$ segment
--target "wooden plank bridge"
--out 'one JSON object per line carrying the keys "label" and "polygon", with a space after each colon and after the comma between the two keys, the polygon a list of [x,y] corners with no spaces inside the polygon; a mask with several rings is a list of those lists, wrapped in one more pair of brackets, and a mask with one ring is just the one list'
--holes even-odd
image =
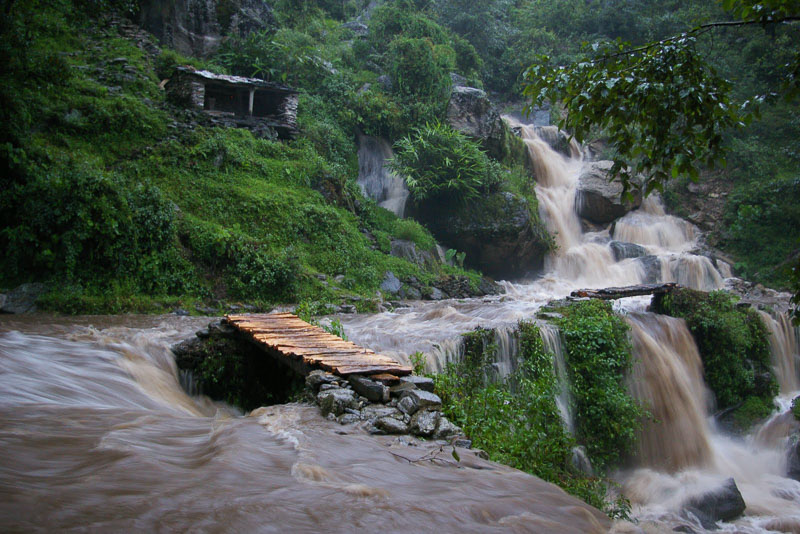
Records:
{"label": "wooden plank bridge", "polygon": [[230,315],[225,317],[226,322],[255,344],[301,373],[306,374],[315,369],[320,369],[344,376],[355,374],[366,375],[390,374],[396,377],[411,374],[413,368],[401,364],[388,356],[379,354],[329,333],[320,327],[307,323],[292,313],[274,313],[272,314]]}

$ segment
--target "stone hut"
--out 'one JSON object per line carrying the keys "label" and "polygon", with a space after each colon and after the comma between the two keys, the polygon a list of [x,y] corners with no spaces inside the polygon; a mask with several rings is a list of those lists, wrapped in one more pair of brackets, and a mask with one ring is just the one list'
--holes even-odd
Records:
{"label": "stone hut", "polygon": [[204,70],[197,70],[188,66],[176,67],[174,73],[165,86],[168,98],[174,103],[221,118],[233,126],[256,128],[266,125],[274,129],[280,138],[293,138],[297,133],[296,117],[298,98],[298,92],[286,86],[258,79],[218,74]]}

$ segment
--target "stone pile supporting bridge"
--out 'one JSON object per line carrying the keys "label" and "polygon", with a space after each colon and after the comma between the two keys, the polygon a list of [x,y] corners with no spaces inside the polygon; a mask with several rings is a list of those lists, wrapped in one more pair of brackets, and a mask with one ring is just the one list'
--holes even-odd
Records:
{"label": "stone pile supporting bridge", "polygon": [[322,370],[344,377],[355,375],[369,376],[380,381],[396,381],[398,377],[412,374],[412,368],[402,364],[390,357],[375,352],[345,340],[303,320],[291,313],[271,313],[273,314],[227,315],[224,321],[242,334],[246,338],[274,358],[285,363],[298,373],[307,376],[314,370]]}

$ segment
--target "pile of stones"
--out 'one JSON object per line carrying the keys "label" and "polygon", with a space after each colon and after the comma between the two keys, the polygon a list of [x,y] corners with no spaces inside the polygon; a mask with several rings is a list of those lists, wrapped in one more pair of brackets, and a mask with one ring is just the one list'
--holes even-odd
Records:
{"label": "pile of stones", "polygon": [[441,412],[441,400],[433,391],[434,382],[431,378],[416,376],[407,376],[385,383],[365,376],[353,375],[345,378],[316,369],[306,377],[307,394],[321,409],[322,415],[343,425],[362,424],[368,432],[375,434],[407,434],[435,440],[445,440],[458,447],[471,448],[471,442],[463,436],[462,430],[447,419]]}

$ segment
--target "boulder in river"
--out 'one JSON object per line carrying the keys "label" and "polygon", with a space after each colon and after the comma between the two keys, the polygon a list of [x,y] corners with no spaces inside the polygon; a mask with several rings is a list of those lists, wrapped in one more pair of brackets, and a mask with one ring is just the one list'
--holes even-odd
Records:
{"label": "boulder in river", "polygon": [[610,181],[608,173],[613,165],[612,161],[599,161],[588,163],[580,176],[576,198],[577,214],[593,223],[600,224],[608,224],[641,205],[642,200],[641,191],[631,191],[633,195],[633,200],[622,200],[623,185],[618,181]]}
{"label": "boulder in river", "polygon": [[744,500],[733,478],[729,478],[718,488],[688,500],[684,505],[684,510],[695,515],[706,529],[715,530],[717,521],[731,521],[741,516],[746,508]]}
{"label": "boulder in river", "polygon": [[609,245],[616,261],[620,261],[624,259],[633,258],[638,258],[647,255],[647,250],[642,246],[637,244],[618,241],[611,241]]}
{"label": "boulder in river", "polygon": [[385,292],[392,294],[396,294],[401,290],[402,284],[400,280],[396,276],[393,272],[387,271],[381,284],[380,289]]}

